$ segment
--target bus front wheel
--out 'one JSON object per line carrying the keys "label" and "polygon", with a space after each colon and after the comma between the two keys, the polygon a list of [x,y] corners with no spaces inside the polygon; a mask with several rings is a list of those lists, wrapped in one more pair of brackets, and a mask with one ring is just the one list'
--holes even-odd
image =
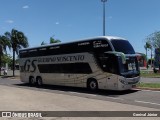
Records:
{"label": "bus front wheel", "polygon": [[89,79],[87,82],[87,88],[92,91],[96,91],[98,89],[98,85],[97,80],[93,79]]}

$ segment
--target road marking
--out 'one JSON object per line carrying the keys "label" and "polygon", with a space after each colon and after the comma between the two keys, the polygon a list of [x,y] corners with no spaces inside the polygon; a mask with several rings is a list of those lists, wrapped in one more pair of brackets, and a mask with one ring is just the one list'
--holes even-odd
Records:
{"label": "road marking", "polygon": [[75,94],[80,94],[82,93],[74,92],[70,92],[68,93]]}
{"label": "road marking", "polygon": [[92,96],[98,96],[95,94],[86,94]]}
{"label": "road marking", "polygon": [[144,91],[149,92],[147,91],[151,92],[155,92],[160,93],[160,91],[148,90],[137,89],[133,89],[136,90]]}
{"label": "road marking", "polygon": [[119,100],[125,100],[121,98],[110,97],[105,97],[107,98]]}
{"label": "road marking", "polygon": [[156,91],[150,90],[143,90],[141,91],[145,91],[149,92],[147,91],[154,92],[160,93],[160,91]]}
{"label": "road marking", "polygon": [[[118,100],[125,100],[121,98],[110,97],[106,97],[106,98]],[[85,94],[85,95],[97,97],[97,95],[95,94]],[[75,94],[80,94],[82,93],[74,92],[70,92],[68,93]]]}
{"label": "road marking", "polygon": [[136,101],[134,102],[142,103],[155,105],[159,105],[160,107],[160,104],[156,103],[149,102],[143,101],[134,100]]}

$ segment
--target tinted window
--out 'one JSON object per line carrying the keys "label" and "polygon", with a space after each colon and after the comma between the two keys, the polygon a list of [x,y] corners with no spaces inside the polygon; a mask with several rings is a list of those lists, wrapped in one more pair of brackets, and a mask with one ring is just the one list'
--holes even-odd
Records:
{"label": "tinted window", "polygon": [[123,77],[131,78],[139,76],[140,73],[137,59],[136,57],[131,57],[127,58],[127,59],[125,64],[120,64],[120,67],[121,75],[125,76]]}
{"label": "tinted window", "polygon": [[94,42],[93,40],[93,44],[94,52],[97,54],[101,54],[108,51],[112,51],[111,47],[107,40],[95,40]]}
{"label": "tinted window", "polygon": [[[111,47],[107,40],[98,39],[96,40],[92,40],[77,42],[64,44],[58,45],[49,46],[45,47],[35,48],[34,50],[34,48],[30,50],[31,49],[25,50],[26,52],[25,54],[21,53],[24,51],[22,49],[20,52],[20,58],[30,57],[43,56],[53,55],[64,54],[76,53],[89,52],[93,52],[98,55],[108,51],[112,51]],[[38,51],[33,51],[36,49]]]}
{"label": "tinted window", "polygon": [[26,50],[26,54],[25,52],[24,54],[22,49],[20,53],[20,58],[30,57],[45,56],[51,55],[66,54],[74,53],[89,52],[94,50],[92,50],[93,46],[93,45],[90,44],[89,41],[88,42],[89,44],[83,45],[79,45],[79,42],[77,42],[69,44],[65,44],[54,46],[55,45],[48,47],[44,48],[40,48],[36,50],[38,51],[31,51],[30,53],[30,50]]}
{"label": "tinted window", "polygon": [[135,54],[135,52],[132,46],[128,41],[124,40],[111,40],[111,44],[112,43],[115,50],[115,51],[119,52],[123,52],[125,54]]}
{"label": "tinted window", "polygon": [[118,66],[118,61],[117,57],[111,54],[109,55],[109,54],[102,57],[100,57],[100,65],[103,71],[115,74],[116,74],[120,73],[117,71],[119,71]]}
{"label": "tinted window", "polygon": [[88,63],[67,63],[63,64],[40,64],[39,63],[38,68],[41,74],[42,73],[72,73],[83,74],[81,73],[85,74],[89,74],[93,72],[92,71]]}

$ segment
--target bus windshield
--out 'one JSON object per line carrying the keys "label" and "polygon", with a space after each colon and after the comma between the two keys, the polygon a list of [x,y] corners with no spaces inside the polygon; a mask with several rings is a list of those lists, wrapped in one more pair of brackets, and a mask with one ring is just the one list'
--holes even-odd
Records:
{"label": "bus windshield", "polygon": [[115,50],[115,51],[119,52],[123,52],[125,54],[135,54],[135,52],[132,46],[128,41],[124,40],[112,39],[111,42]]}
{"label": "bus windshield", "polygon": [[138,61],[137,61],[136,57],[127,57],[126,62],[124,65],[122,62],[119,62],[120,68],[120,74],[125,77],[127,78],[131,78],[134,77],[139,76],[140,73],[138,65]]}
{"label": "bus windshield", "polygon": [[103,57],[102,55],[100,58],[100,65],[103,71],[114,74],[121,75],[127,78],[131,78],[134,77],[139,76],[140,73],[138,65],[138,62],[135,56],[126,57],[126,61],[127,62],[123,63],[122,56],[117,55],[113,54],[105,53]]}

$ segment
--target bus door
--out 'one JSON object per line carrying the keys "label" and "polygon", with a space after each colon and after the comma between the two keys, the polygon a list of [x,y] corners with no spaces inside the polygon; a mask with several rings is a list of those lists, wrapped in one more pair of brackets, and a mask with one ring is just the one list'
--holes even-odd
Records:
{"label": "bus door", "polygon": [[117,83],[119,71],[118,57],[116,55],[108,53],[105,53],[103,57],[100,57],[100,64],[103,71],[106,72],[106,78],[107,76],[106,83],[106,88],[109,89],[116,89],[117,87]]}

